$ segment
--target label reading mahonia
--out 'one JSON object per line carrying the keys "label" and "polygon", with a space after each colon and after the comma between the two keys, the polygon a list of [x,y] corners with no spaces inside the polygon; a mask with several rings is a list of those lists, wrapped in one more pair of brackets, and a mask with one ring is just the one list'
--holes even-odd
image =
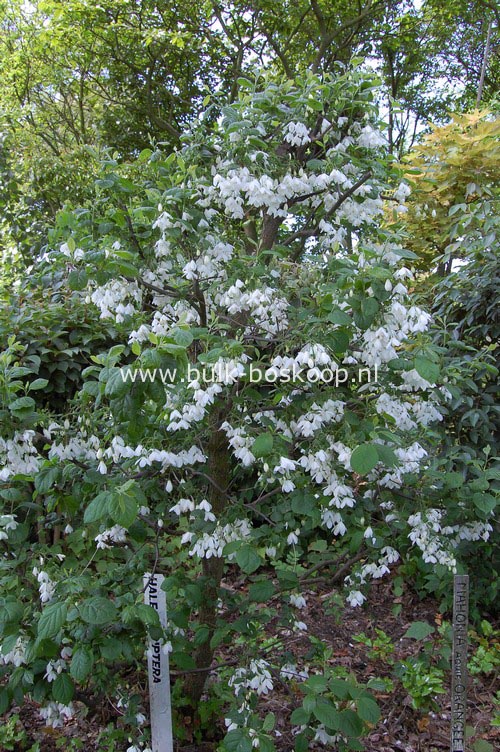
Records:
{"label": "label reading mahonia", "polygon": [[469,579],[467,575],[462,576],[456,575],[454,579],[453,643],[452,662],[451,724],[451,752],[465,752],[465,744],[466,710],[467,694],[467,640],[468,618],[469,584]]}
{"label": "label reading mahonia", "polygon": [[[162,641],[149,639],[148,662],[152,748],[152,752],[173,752],[173,746],[170,687],[168,654],[165,650]],[[152,575],[146,574],[144,578],[145,596],[145,603],[155,609],[159,616],[161,626],[165,628],[167,624],[166,603],[166,596],[161,587],[164,577],[156,574]]]}

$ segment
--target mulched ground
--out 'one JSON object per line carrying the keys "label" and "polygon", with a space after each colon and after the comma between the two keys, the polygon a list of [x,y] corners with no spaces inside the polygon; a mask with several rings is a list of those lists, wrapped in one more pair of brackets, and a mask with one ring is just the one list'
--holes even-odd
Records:
{"label": "mulched ground", "polygon": [[[395,646],[394,660],[402,660],[418,653],[421,644],[413,640],[401,638],[413,621],[426,621],[434,625],[439,624],[441,619],[437,604],[431,600],[420,601],[415,594],[407,590],[401,598],[395,599],[390,580],[385,580],[374,587],[364,608],[345,608],[340,619],[328,609],[328,593],[326,589],[307,592],[308,607],[300,612],[300,617],[308,626],[308,632],[333,648],[331,664],[343,666],[355,673],[359,682],[367,682],[371,677],[391,676],[391,669],[383,660],[369,660],[366,647],[351,638],[362,631],[370,637],[375,636],[375,628],[383,629],[391,638]],[[450,694],[437,695],[438,711],[428,713],[413,710],[406,692],[401,687],[398,694],[375,694],[382,712],[381,720],[364,741],[367,752],[441,752],[449,749],[450,707]],[[39,742],[41,752],[64,752],[69,746],[69,739],[80,740],[83,752],[102,752],[97,740],[102,727],[111,724],[119,724],[118,715],[112,707],[104,707],[92,717],[75,717],[62,728],[54,729],[44,727],[38,716],[36,704],[28,703],[21,708],[12,709],[9,715],[17,713],[30,743]],[[467,725],[474,729],[474,735],[469,742],[469,750],[480,739],[487,740],[495,747],[500,745],[500,729],[495,730],[490,725],[495,713],[495,693],[499,691],[498,678],[490,674],[470,678],[467,719]],[[275,713],[277,720],[277,731],[282,734],[276,737],[276,747],[281,752],[293,752],[293,737],[287,728],[290,711],[301,701],[288,687],[275,685],[277,690],[262,699],[262,711]],[[176,752],[215,752],[216,743],[176,746]],[[299,656],[306,644],[299,636],[295,642],[294,649]],[[399,601],[401,608],[399,615],[394,614],[394,605]],[[30,746],[14,747],[13,752],[22,752]],[[325,748],[311,744],[310,750]],[[0,752],[5,751],[0,742]]]}

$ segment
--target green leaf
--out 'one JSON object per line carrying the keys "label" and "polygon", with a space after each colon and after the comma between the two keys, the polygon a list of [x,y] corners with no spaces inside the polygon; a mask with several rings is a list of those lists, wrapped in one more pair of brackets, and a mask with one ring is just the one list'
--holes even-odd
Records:
{"label": "green leaf", "polygon": [[339,719],[338,728],[346,737],[359,737],[363,731],[363,724],[359,716],[353,710],[346,709],[341,712]]}
{"label": "green leaf", "polygon": [[250,574],[256,570],[261,566],[262,562],[261,558],[249,544],[243,544],[240,549],[236,552],[235,557],[236,561],[240,567],[245,573]]}
{"label": "green leaf", "polygon": [[84,514],[84,524],[90,524],[108,515],[109,503],[111,499],[111,493],[108,491],[103,491],[91,501]]}
{"label": "green leaf", "polygon": [[356,447],[352,453],[350,463],[353,471],[360,475],[364,475],[371,471],[376,465],[379,460],[379,456],[376,445],[365,443]]}
{"label": "green leaf", "polygon": [[18,379],[35,372],[30,368],[18,366],[13,366],[8,373],[9,373],[10,379]]}
{"label": "green leaf", "polygon": [[225,735],[223,743],[228,752],[253,752],[251,740],[247,737],[242,729],[236,729],[229,732]]}
{"label": "green leaf", "polygon": [[309,748],[309,742],[307,737],[303,732],[296,737],[294,748],[294,752],[308,752]]}
{"label": "green leaf", "polygon": [[371,677],[368,682],[366,686],[372,689],[376,692],[387,692],[387,681],[378,677]]}
{"label": "green leaf", "polygon": [[292,511],[298,515],[304,516],[307,515],[311,516],[317,507],[317,502],[312,494],[308,495],[302,490],[296,490],[291,497],[291,505]]}
{"label": "green leaf", "polygon": [[198,356],[198,361],[202,364],[208,363],[209,364],[216,363],[220,358],[226,355],[224,348],[219,347],[211,349],[207,352],[200,353]]}
{"label": "green leaf", "polygon": [[135,521],[138,511],[138,505],[134,498],[128,495],[119,492],[119,489],[114,489],[109,500],[108,507],[109,514],[114,522],[122,527],[127,528]]}
{"label": "green leaf", "polygon": [[160,626],[160,622],[158,612],[152,607],[146,604],[137,604],[134,608],[134,612],[136,616],[141,622],[147,626]]}
{"label": "green leaf", "polygon": [[3,715],[7,710],[9,706],[10,702],[9,694],[6,688],[0,688],[0,715]]}
{"label": "green leaf", "polygon": [[122,657],[123,651],[122,641],[117,639],[112,638],[107,636],[105,643],[99,646],[100,653],[105,660],[110,661],[116,661]]}
{"label": "green leaf", "polygon": [[497,505],[497,500],[493,495],[486,493],[480,493],[478,492],[473,494],[472,499],[474,506],[485,515],[490,515],[495,509]]}
{"label": "green leaf", "polygon": [[131,381],[124,379],[125,368],[123,374],[121,368],[108,368],[107,373],[104,391],[105,395],[111,398],[117,398],[122,397],[130,391],[131,387]]}
{"label": "green leaf", "polygon": [[96,625],[101,625],[111,622],[116,618],[117,610],[113,602],[106,598],[99,596],[95,596],[82,602],[79,607],[79,612],[82,620],[89,624]]}
{"label": "green leaf", "polygon": [[329,702],[324,698],[319,698],[315,707],[313,713],[317,720],[324,724],[327,729],[332,730],[338,730],[340,717],[338,711],[333,704]]}
{"label": "green leaf", "polygon": [[320,675],[314,675],[308,678],[304,684],[305,687],[312,690],[315,693],[321,693],[327,690],[328,683],[327,678],[322,674]]}
{"label": "green leaf", "polygon": [[377,300],[373,297],[366,297],[361,300],[361,310],[363,317],[371,323],[378,311],[380,306]]}
{"label": "green leaf", "polygon": [[451,206],[448,212],[448,216],[450,217],[452,216],[459,211],[466,213],[467,208],[466,204],[453,204],[455,205]]}
{"label": "green leaf", "polygon": [[343,679],[335,678],[331,678],[328,683],[329,688],[334,695],[336,697],[343,700],[349,697],[351,685]]}
{"label": "green leaf", "polygon": [[210,637],[210,629],[206,626],[200,626],[196,631],[193,639],[193,643],[195,646],[199,646],[209,641]]}
{"label": "green leaf", "polygon": [[322,540],[313,541],[309,544],[308,549],[310,551],[316,551],[321,553],[326,551],[328,547],[328,544],[326,540],[320,539]]}
{"label": "green leaf", "polygon": [[332,333],[327,335],[325,339],[326,342],[333,352],[337,354],[343,354],[347,350],[349,346],[350,338],[348,331],[344,329],[338,329]]}
{"label": "green leaf", "polygon": [[458,472],[450,472],[444,474],[443,479],[444,482],[449,489],[454,489],[461,488],[464,484],[464,477],[462,473]]}
{"label": "green leaf", "polygon": [[[5,656],[6,655],[15,649],[17,642],[18,638],[18,634],[10,634],[10,635],[3,637],[0,649],[0,654]],[[31,652],[31,643],[29,648],[30,654]]]}
{"label": "green leaf", "polygon": [[23,495],[20,489],[12,488],[0,488],[0,497],[10,502],[18,502],[23,499]]}
{"label": "green leaf", "polygon": [[266,602],[272,597],[275,591],[272,581],[268,580],[263,580],[252,584],[249,588],[249,600],[252,602]]}
{"label": "green leaf", "polygon": [[83,270],[72,270],[68,276],[68,282],[70,289],[76,291],[80,291],[86,288],[88,280],[87,273]]}
{"label": "green leaf", "polygon": [[387,466],[391,467],[395,467],[399,462],[397,457],[394,451],[391,447],[385,445],[379,444],[375,446],[380,461],[382,462]]}
{"label": "green leaf", "polygon": [[32,397],[25,396],[16,399],[9,404],[9,409],[12,414],[17,417],[23,417],[27,413],[33,412],[35,408],[35,402]]}
{"label": "green leaf", "polygon": [[308,694],[304,697],[303,702],[303,706],[306,711],[307,712],[312,713],[317,703],[317,699],[314,695]]}
{"label": "green leaf", "polygon": [[294,710],[291,715],[291,723],[294,725],[300,725],[298,726],[308,725],[311,713],[306,711],[304,707],[299,707]]}
{"label": "green leaf", "polygon": [[38,378],[31,382],[29,386],[29,391],[34,391],[38,390],[43,389],[49,384],[48,380],[43,378]]}
{"label": "green leaf", "polygon": [[60,466],[45,466],[47,467],[42,467],[35,477],[34,483],[36,490],[40,493],[45,494],[53,488],[60,479],[61,473]]}
{"label": "green leaf", "polygon": [[326,319],[331,322],[337,325],[342,326],[348,325],[352,323],[351,317],[344,311],[340,309],[334,309],[327,315]]}
{"label": "green leaf", "polygon": [[170,659],[171,663],[177,667],[182,670],[190,670],[196,668],[196,664],[192,656],[185,652],[175,651],[170,654]]}
{"label": "green leaf", "polygon": [[94,397],[96,397],[99,395],[100,391],[99,385],[97,381],[88,381],[84,383],[82,388],[84,393],[88,394]]}
{"label": "green leaf", "polygon": [[418,374],[424,379],[431,384],[434,384],[438,380],[440,372],[439,366],[427,358],[417,357],[414,362],[414,366]]}
{"label": "green leaf", "polygon": [[484,739],[480,739],[474,742],[473,747],[474,752],[494,752],[494,746]]}
{"label": "green leaf", "polygon": [[381,714],[378,705],[373,698],[362,696],[357,702],[357,711],[361,719],[370,724],[377,724]]}
{"label": "green leaf", "polygon": [[57,602],[45,606],[38,622],[38,638],[43,639],[53,637],[57,634],[66,620],[67,612],[67,608],[66,604]]}
{"label": "green leaf", "polygon": [[93,665],[93,657],[91,652],[88,648],[80,647],[76,649],[71,658],[70,673],[74,680],[80,683],[84,681],[91,672]]}
{"label": "green leaf", "polygon": [[262,434],[256,438],[251,448],[251,451],[255,458],[260,458],[268,455],[272,450],[274,442],[273,435],[268,433],[264,433],[266,434]]}
{"label": "green leaf", "polygon": [[266,716],[262,727],[264,732],[270,732],[274,729],[276,721],[276,717],[274,713],[273,712],[269,712]]}
{"label": "green leaf", "polygon": [[417,640],[421,640],[426,638],[433,633],[436,629],[426,622],[417,621],[412,623],[403,636],[405,638],[409,638]]}
{"label": "green leaf", "polygon": [[179,345],[185,348],[189,347],[193,341],[193,335],[189,329],[174,328],[173,333],[173,338],[177,345]]}
{"label": "green leaf", "polygon": [[24,610],[20,602],[9,599],[0,604],[0,623],[19,623],[23,616]]}
{"label": "green leaf", "polygon": [[70,703],[74,696],[75,687],[73,681],[67,673],[61,673],[55,680],[52,685],[52,695],[55,701],[67,705]]}

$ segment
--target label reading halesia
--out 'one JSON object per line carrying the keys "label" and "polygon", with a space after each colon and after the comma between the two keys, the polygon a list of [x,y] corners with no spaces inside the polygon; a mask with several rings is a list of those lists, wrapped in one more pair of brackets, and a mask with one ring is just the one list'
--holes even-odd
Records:
{"label": "label reading halesia", "polygon": [[[168,653],[164,651],[162,641],[149,639],[148,662],[152,746],[152,752],[173,752],[172,720]],[[155,609],[158,613],[161,625],[165,628],[167,624],[166,601],[166,594],[161,588],[164,576],[156,574],[152,575],[146,574],[144,578],[144,593],[145,603]]]}
{"label": "label reading halesia", "polygon": [[465,745],[466,712],[467,698],[467,641],[469,594],[469,579],[467,575],[460,576],[456,575],[454,579],[453,639],[452,656],[452,682],[451,705],[451,752],[465,752]]}

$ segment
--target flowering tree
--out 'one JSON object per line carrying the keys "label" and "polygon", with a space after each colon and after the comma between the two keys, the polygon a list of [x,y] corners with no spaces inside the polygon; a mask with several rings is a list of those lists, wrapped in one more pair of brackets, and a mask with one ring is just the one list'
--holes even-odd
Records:
{"label": "flowering tree", "polygon": [[[419,485],[419,471],[428,459],[430,427],[441,420],[440,404],[449,395],[439,384],[438,355],[427,339],[430,316],[412,303],[407,286],[413,257],[383,225],[384,196],[389,190],[398,207],[409,191],[390,174],[372,103],[373,83],[360,71],[321,80],[309,75],[298,84],[240,80],[241,96],[230,106],[215,101],[175,152],[145,151],[133,167],[106,162],[92,207],[61,218],[41,267],[66,267],[69,286],[117,330],[117,343],[108,351],[94,353],[81,389],[62,417],[37,412],[32,392],[45,387],[13,339],[2,357],[4,427],[0,441],[2,496],[6,510],[0,521],[3,545],[2,658],[9,683],[2,691],[0,709],[28,692],[43,704],[45,716],[54,724],[73,712],[72,699],[91,703],[95,692],[109,692],[122,703],[129,721],[143,717],[127,682],[126,668],[143,658],[143,628],[162,636],[155,612],[140,602],[143,571],[165,573],[170,622],[165,644],[177,676],[174,708],[184,716],[184,735],[192,735],[215,707],[200,702],[218,647],[236,642],[240,663],[221,664],[210,691],[224,704],[227,730],[222,750],[275,749],[270,736],[274,720],[259,718],[258,699],[278,681],[300,681],[305,701],[292,714],[297,750],[307,749],[311,739],[355,750],[366,724],[378,719],[377,708],[366,689],[322,671],[313,648],[304,666],[298,665],[289,641],[307,630],[300,614],[311,575],[333,565],[330,581],[345,585],[350,606],[361,606],[370,580],[384,576],[396,562],[416,551],[425,561],[455,568],[458,541],[489,535],[490,524],[462,514],[461,523],[447,524],[445,508],[426,515],[426,500],[401,488]],[[30,592],[39,589],[40,608],[34,613]],[[110,670],[116,661],[126,666],[122,674]]]}

